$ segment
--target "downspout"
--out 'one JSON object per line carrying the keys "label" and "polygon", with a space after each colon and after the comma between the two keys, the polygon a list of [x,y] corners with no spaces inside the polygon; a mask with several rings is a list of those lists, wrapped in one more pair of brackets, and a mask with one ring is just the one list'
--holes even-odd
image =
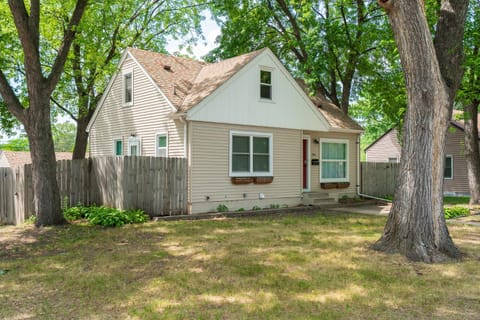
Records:
{"label": "downspout", "polygon": [[361,185],[360,182],[360,169],[361,165],[360,156],[360,134],[357,138],[356,142],[357,148],[357,178],[356,182],[357,182],[356,186],[356,190],[357,196],[367,198],[378,200],[386,202],[392,202],[391,200],[385,199],[378,197],[373,196],[364,194],[362,194],[360,189]]}

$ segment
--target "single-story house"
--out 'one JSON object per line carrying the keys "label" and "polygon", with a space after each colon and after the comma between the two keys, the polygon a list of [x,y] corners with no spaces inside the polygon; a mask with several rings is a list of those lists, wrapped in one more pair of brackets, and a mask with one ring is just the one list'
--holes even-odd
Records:
{"label": "single-story house", "polygon": [[[450,126],[447,135],[445,154],[444,191],[444,195],[468,195],[469,191],[467,169],[464,153],[464,120],[456,120],[459,115],[459,111],[454,110],[453,118],[450,122]],[[365,148],[366,158],[366,162],[400,162],[401,148],[398,131],[395,127],[386,132],[367,147]]]}
{"label": "single-story house", "polygon": [[111,79],[87,129],[89,133],[89,155],[93,157],[109,155],[130,156],[184,157],[188,159],[188,212],[193,213],[215,211],[220,204],[231,210],[276,206],[294,206],[304,203],[318,203],[327,199],[334,200],[344,195],[356,196],[358,182],[360,126],[336,107],[320,97],[311,97],[305,93],[303,82],[294,79],[274,54],[267,48],[211,64],[190,59],[136,49],[128,48],[122,56],[116,73]]}
{"label": "single-story house", "polygon": [[[12,168],[25,165],[26,164],[32,164],[31,156],[29,151],[12,151],[0,150],[0,167],[8,167]],[[68,152],[56,152],[56,160],[72,160],[72,153]]]}

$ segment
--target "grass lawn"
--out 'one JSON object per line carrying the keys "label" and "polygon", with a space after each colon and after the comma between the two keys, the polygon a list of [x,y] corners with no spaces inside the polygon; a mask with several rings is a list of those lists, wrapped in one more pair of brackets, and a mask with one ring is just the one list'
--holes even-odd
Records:
{"label": "grass lawn", "polygon": [[480,314],[480,227],[453,224],[449,226],[454,241],[466,255],[463,261],[434,265],[410,262],[398,255],[387,255],[370,250],[369,245],[379,238],[386,217],[322,213],[308,215],[150,223],[113,229],[87,226],[80,224],[36,230],[31,226],[17,227],[0,227],[0,270],[11,270],[0,276],[0,319],[433,319],[478,319]]}

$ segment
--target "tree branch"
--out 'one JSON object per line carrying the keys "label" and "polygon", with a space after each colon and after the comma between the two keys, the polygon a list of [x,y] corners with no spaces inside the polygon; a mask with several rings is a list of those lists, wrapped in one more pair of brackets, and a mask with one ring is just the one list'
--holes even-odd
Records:
{"label": "tree branch", "polygon": [[[46,90],[50,93],[53,91],[60,78],[63,69],[67,58],[70,47],[75,37],[77,27],[82,17],[88,2],[88,0],[77,0],[76,6],[69,23],[61,45],[49,76],[48,75]],[[8,0],[13,1],[15,0]]]}
{"label": "tree branch", "polygon": [[38,1],[32,0],[32,6],[31,11],[33,19],[30,19],[25,6],[24,1],[14,0],[8,0],[10,10],[14,19],[14,23],[18,33],[24,55],[24,62],[26,73],[31,76],[26,78],[27,82],[36,81],[31,78],[43,77],[40,62],[39,49],[38,42],[39,32],[37,20],[39,15],[39,5]]}
{"label": "tree branch", "polygon": [[76,122],[79,120],[73,115],[73,113],[64,107],[59,103],[52,97],[50,99],[57,107],[63,111],[68,115]]}
{"label": "tree branch", "polygon": [[26,119],[25,110],[8,82],[5,75],[1,69],[0,71],[0,93],[2,97],[6,104],[7,108],[19,121],[23,123]]}

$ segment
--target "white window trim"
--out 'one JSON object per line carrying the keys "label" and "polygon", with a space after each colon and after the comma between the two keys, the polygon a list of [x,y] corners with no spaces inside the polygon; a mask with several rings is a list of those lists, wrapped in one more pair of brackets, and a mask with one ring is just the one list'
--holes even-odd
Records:
{"label": "white window trim", "polygon": [[[259,94],[259,101],[261,102],[274,103],[274,68],[270,67],[262,66],[259,67],[258,78],[258,83],[260,91]],[[268,85],[268,84],[262,83],[261,80],[261,71],[265,71],[270,72],[271,76],[271,81],[270,85],[271,89],[271,99],[261,97],[261,86],[264,85]]]}
{"label": "white window trim", "polygon": [[[322,138],[320,139],[319,150],[319,156],[320,154],[319,160],[320,164],[319,173],[319,178],[321,183],[336,182],[349,182],[349,171],[350,167],[349,163],[350,161],[349,146],[349,140],[347,139],[340,139]],[[342,143],[346,144],[346,177],[344,178],[332,178],[328,179],[322,178],[322,167],[323,163],[322,144],[325,143]]]}
{"label": "white window trim", "polygon": [[[112,154],[115,156],[123,156],[124,154],[124,145],[123,138],[121,137],[117,137],[119,138],[114,138],[113,141],[113,147]],[[122,153],[121,155],[117,155],[116,152],[116,145],[119,140],[122,144]]]}
{"label": "white window trim", "polygon": [[449,177],[444,177],[445,180],[453,180],[454,176],[454,159],[453,155],[449,154],[445,155],[445,161],[446,159],[447,158],[451,158],[451,176]]}
{"label": "white window trim", "polygon": [[[129,68],[122,71],[122,105],[125,106],[132,106],[134,101],[134,75],[133,68]],[[132,89],[132,98],[130,102],[125,102],[125,76],[129,74],[131,74]]]}
{"label": "white window trim", "polygon": [[165,136],[166,138],[165,157],[168,157],[169,155],[169,139],[168,132],[159,132],[155,134],[155,153],[158,158],[159,156],[159,152],[158,152],[160,148],[158,146],[158,137],[161,136]]}
{"label": "white window trim", "polygon": [[140,156],[142,155],[141,144],[141,138],[139,137],[129,137],[128,140],[128,147],[127,154],[128,156],[132,156],[131,153],[131,146],[134,144],[136,144],[139,152],[138,156]]}
{"label": "white window trim", "polygon": [[[308,135],[303,135],[302,140],[302,149],[303,147],[303,140],[307,140],[307,160],[306,158],[307,164],[307,188],[303,190],[303,180],[302,183],[302,190],[305,192],[309,192],[311,189],[311,141],[311,137]],[[303,179],[303,163],[302,165],[302,181]],[[303,149],[302,151],[302,162],[303,160]]]}
{"label": "white window trim", "polygon": [[[253,132],[237,131],[230,131],[229,148],[229,177],[244,177],[269,176],[273,176],[273,137],[272,133]],[[233,141],[233,136],[245,136],[250,137],[250,172],[232,172],[232,163]],[[253,172],[253,142],[252,144],[253,137],[260,137],[269,138],[269,172]]]}

